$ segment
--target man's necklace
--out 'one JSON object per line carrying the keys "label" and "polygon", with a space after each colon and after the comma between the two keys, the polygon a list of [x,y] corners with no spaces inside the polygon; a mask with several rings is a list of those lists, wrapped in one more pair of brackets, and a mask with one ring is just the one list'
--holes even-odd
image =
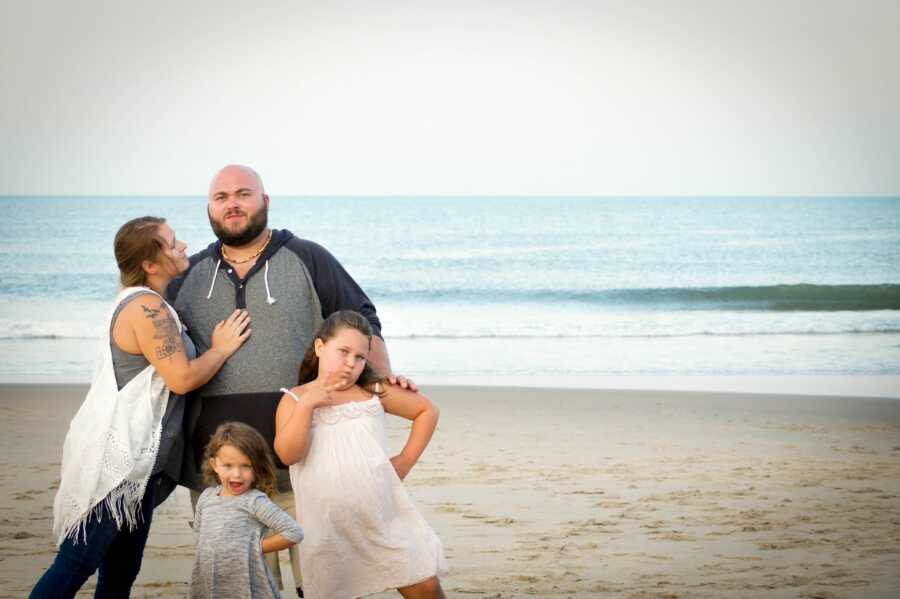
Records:
{"label": "man's necklace", "polygon": [[234,259],[228,256],[224,243],[221,247],[221,252],[226,261],[234,265],[244,264],[253,260],[260,256],[269,244],[272,236],[272,231],[270,228],[269,235],[258,251],[248,257],[241,259]]}

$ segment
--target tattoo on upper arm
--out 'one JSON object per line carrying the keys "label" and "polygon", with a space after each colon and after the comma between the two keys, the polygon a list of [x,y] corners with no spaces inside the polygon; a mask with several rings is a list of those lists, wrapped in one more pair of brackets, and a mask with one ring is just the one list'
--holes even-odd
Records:
{"label": "tattoo on upper arm", "polygon": [[162,340],[154,350],[158,359],[169,357],[181,351],[182,351],[180,335],[178,328],[174,320],[168,312],[160,309],[152,309],[145,306],[142,306],[146,318],[151,319],[155,329],[154,339]]}

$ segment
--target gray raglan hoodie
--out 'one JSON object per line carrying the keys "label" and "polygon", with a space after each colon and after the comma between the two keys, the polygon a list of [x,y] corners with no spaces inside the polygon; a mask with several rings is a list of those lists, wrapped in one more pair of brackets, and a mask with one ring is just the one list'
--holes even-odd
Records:
{"label": "gray raglan hoodie", "polygon": [[196,455],[209,439],[195,439],[194,430],[206,431],[203,405],[207,403],[207,417],[221,419],[222,414],[255,425],[266,436],[274,435],[274,408],[279,388],[297,385],[300,363],[316,332],[326,317],[337,310],[356,310],[368,319],[376,335],[381,336],[379,320],[374,306],[359,286],[328,251],[316,243],[295,237],[288,230],[273,230],[269,245],[242,281],[221,255],[221,242],[215,242],[191,258],[188,270],[168,286],[168,299],[177,311],[201,354],[209,349],[214,326],[238,308],[246,308],[250,312],[252,334],[242,347],[229,359],[211,381],[191,395],[186,416],[187,456],[181,483],[202,491]]}

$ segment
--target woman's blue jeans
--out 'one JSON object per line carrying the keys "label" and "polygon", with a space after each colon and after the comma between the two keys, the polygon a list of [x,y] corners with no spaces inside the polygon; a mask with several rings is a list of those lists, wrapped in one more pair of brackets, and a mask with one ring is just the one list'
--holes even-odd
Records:
{"label": "woman's blue jeans", "polygon": [[111,515],[98,506],[97,510],[103,510],[102,517],[98,519],[94,513],[86,527],[86,536],[76,544],[69,537],[61,544],[54,562],[40,579],[30,594],[30,599],[68,599],[73,597],[92,574],[99,569],[97,584],[94,595],[95,599],[127,598],[140,569],[144,549],[151,524],[154,501],[155,477],[149,481],[141,505],[141,518],[135,529],[129,530],[125,525],[120,531]]}

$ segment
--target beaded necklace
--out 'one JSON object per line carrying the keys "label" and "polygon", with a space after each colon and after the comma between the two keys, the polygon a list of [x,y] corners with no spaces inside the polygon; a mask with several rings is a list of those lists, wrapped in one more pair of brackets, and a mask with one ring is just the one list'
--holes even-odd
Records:
{"label": "beaded necklace", "polygon": [[272,235],[272,231],[270,228],[269,234],[266,240],[259,250],[250,256],[242,259],[233,259],[229,257],[223,244],[221,248],[221,252],[226,261],[234,265],[243,264],[255,259],[262,254],[270,242]]}

